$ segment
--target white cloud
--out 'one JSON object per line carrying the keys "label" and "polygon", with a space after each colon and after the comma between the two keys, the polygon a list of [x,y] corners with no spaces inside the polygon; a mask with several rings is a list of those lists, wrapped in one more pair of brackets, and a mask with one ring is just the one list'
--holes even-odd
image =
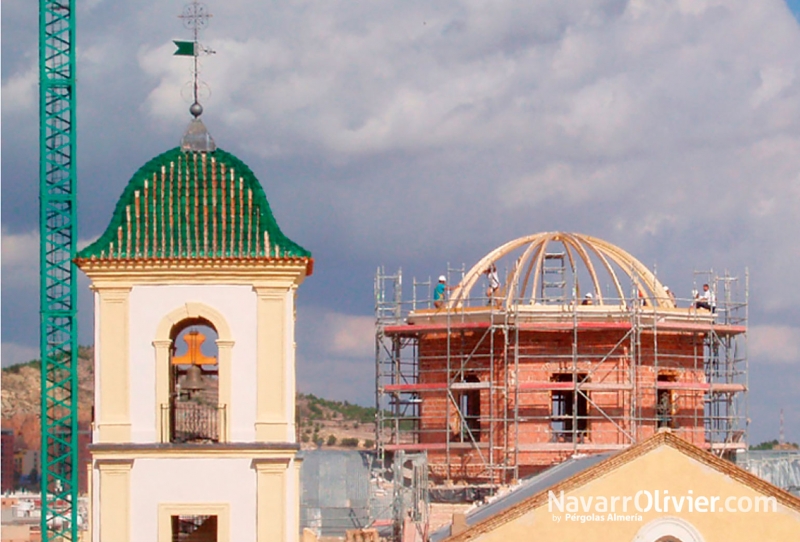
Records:
{"label": "white cloud", "polygon": [[[39,283],[39,231],[31,231],[24,233],[10,233],[3,228],[1,250],[3,288],[37,288]],[[90,239],[79,239],[76,246],[79,250],[93,242],[95,238]]]}
{"label": "white cloud", "polygon": [[298,312],[297,333],[298,344],[306,346],[298,354],[298,387],[300,391],[318,394],[324,397],[355,400],[363,404],[369,404],[373,398],[374,376],[374,319],[370,316],[351,315],[318,307],[303,308]]}
{"label": "white cloud", "polygon": [[325,322],[331,336],[330,347],[330,352],[339,356],[343,356],[369,359],[374,353],[374,344],[375,322],[374,317],[345,315],[336,313],[326,315]]}
{"label": "white cloud", "polygon": [[2,233],[2,247],[1,251],[2,261],[2,279],[4,288],[13,288],[26,287],[33,288],[38,284],[39,266],[39,235],[36,231],[18,234],[9,233],[4,229]]}
{"label": "white cloud", "polygon": [[2,238],[2,260],[3,264],[8,266],[25,268],[26,270],[33,269],[38,267],[39,236],[38,232],[34,231],[18,234],[11,234],[3,229]]}
{"label": "white cloud", "polygon": [[615,190],[616,186],[624,182],[615,166],[608,166],[596,168],[585,168],[568,163],[561,162],[548,165],[543,170],[531,174],[510,185],[508,189],[501,194],[502,201],[509,207],[523,207],[528,208],[547,201],[563,203],[578,204],[591,202],[594,198],[600,194]]}
{"label": "white cloud", "polygon": [[370,316],[351,315],[319,307],[313,307],[301,312],[299,321],[310,330],[318,351],[326,357],[364,359],[372,359],[374,355],[374,318]]}
{"label": "white cloud", "polygon": [[374,405],[374,364],[368,361],[358,360],[351,358],[320,358],[316,356],[299,355],[297,362],[298,373],[297,388],[299,392],[310,393],[326,398],[340,400],[346,400],[364,405]]}
{"label": "white cloud", "polygon": [[159,84],[151,90],[143,107],[155,121],[166,124],[185,123],[186,113],[192,102],[191,92],[187,93],[187,84],[191,83],[190,61],[184,56],[173,56],[176,47],[171,41],[152,48],[143,46],[138,53],[138,64],[145,74],[159,79]]}
{"label": "white cloud", "polygon": [[39,73],[37,64],[19,73],[16,73],[3,80],[2,91],[3,111],[17,114],[34,111],[38,102],[38,81]]}
{"label": "white cloud", "polygon": [[790,87],[796,79],[795,67],[776,66],[765,66],[759,73],[760,81],[760,85],[753,94],[752,103],[755,108],[774,99],[782,92]]}
{"label": "white cloud", "polygon": [[321,307],[301,307],[298,317],[297,339],[298,343],[297,364],[297,389],[302,392],[315,394],[334,399],[356,401],[362,404],[369,404],[373,401],[375,373],[375,330],[373,317],[347,314]]}
{"label": "white cloud", "polygon": [[751,361],[751,367],[758,363],[766,362],[800,364],[800,328],[786,325],[757,325],[751,327],[749,331],[748,344],[749,349],[748,356]]}

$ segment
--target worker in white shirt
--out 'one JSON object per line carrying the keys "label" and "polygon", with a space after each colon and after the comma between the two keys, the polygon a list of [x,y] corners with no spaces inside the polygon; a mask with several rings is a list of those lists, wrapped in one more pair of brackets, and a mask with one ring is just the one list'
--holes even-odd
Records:
{"label": "worker in white shirt", "polygon": [[668,286],[664,286],[664,289],[667,294],[668,299],[672,302],[674,306],[677,306],[677,304],[675,296]]}
{"label": "worker in white shirt", "polygon": [[485,271],[485,273],[489,282],[486,293],[486,296],[488,300],[488,304],[491,305],[496,296],[498,292],[500,287],[500,283],[496,267],[493,263]]}
{"label": "worker in white shirt", "polygon": [[703,284],[703,291],[697,294],[695,300],[695,308],[702,308],[710,311],[711,312],[715,312],[716,305],[714,293],[710,289],[709,284]]}

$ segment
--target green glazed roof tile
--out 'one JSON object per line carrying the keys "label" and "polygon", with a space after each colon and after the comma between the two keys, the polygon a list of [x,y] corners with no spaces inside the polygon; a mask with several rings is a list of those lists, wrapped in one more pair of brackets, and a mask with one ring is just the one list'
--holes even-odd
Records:
{"label": "green glazed roof tile", "polygon": [[261,185],[247,165],[231,154],[219,149],[211,152],[185,152],[176,147],[154,158],[138,170],[129,182],[117,204],[111,223],[99,239],[79,252],[78,259],[204,259],[311,258],[310,252],[287,238],[276,223]]}

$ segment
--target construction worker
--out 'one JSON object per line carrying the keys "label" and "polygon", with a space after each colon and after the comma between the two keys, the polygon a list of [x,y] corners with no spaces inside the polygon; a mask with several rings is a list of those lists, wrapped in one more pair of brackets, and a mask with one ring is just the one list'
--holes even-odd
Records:
{"label": "construction worker", "polygon": [[668,286],[664,286],[664,289],[667,294],[668,299],[672,302],[674,306],[677,306],[677,304],[675,296]]}
{"label": "construction worker", "polygon": [[708,310],[713,313],[716,307],[715,297],[714,293],[710,289],[709,284],[704,284],[702,293],[697,294],[695,298],[696,299],[695,304],[695,308],[702,308]]}
{"label": "construction worker", "polygon": [[491,305],[498,292],[500,287],[500,283],[496,267],[493,263],[485,270],[489,283],[489,285],[486,292],[486,296],[488,300],[488,305]]}
{"label": "construction worker", "polygon": [[434,289],[433,295],[434,307],[438,309],[443,307],[445,300],[445,294],[446,290],[451,289],[446,286],[446,278],[444,275],[440,275],[436,286]]}

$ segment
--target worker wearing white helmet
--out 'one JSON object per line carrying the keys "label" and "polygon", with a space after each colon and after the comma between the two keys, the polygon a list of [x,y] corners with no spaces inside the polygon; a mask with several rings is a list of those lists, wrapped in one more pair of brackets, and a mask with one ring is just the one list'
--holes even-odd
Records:
{"label": "worker wearing white helmet", "polygon": [[444,275],[440,275],[436,286],[433,293],[434,307],[438,309],[443,307],[445,300],[445,294],[446,290],[450,290],[453,288],[447,286],[446,283],[447,279]]}

